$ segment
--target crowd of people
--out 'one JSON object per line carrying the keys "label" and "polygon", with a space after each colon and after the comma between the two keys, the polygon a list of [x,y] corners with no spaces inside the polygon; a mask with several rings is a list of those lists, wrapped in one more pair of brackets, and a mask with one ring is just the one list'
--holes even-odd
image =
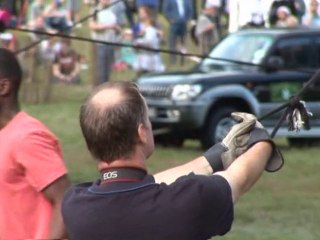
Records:
{"label": "crowd of people", "polygon": [[[73,28],[82,27],[83,23],[79,23],[81,8],[86,5],[90,6],[93,15],[88,24],[92,39],[114,43],[122,43],[126,45],[135,45],[135,49],[125,46],[121,48],[106,44],[95,44],[95,56],[97,79],[96,84],[108,81],[112,70],[132,69],[139,74],[149,72],[163,72],[167,67],[159,53],[155,51],[149,51],[145,48],[158,49],[162,47],[174,52],[184,53],[188,52],[187,42],[191,41],[198,46],[200,55],[208,53],[214,44],[220,40],[225,34],[236,31],[242,28],[254,27],[258,28],[277,27],[296,27],[301,26],[320,27],[320,15],[319,0],[204,0],[200,1],[192,0],[134,0],[130,1],[108,0],[86,0],[82,1],[68,0],[54,0],[50,1],[38,0],[7,1],[3,0],[0,3],[0,17],[5,20],[9,26],[25,25],[30,29],[52,32],[62,32],[69,34],[73,32]],[[71,43],[69,46],[70,54],[61,54],[63,43],[59,40],[57,44],[49,41],[43,41],[40,51],[45,62],[59,63],[70,62],[60,67],[61,71],[57,71],[55,66],[52,73],[55,80],[60,79],[59,82],[78,83],[79,77],[74,78],[74,74],[79,75],[79,64],[81,57],[75,58]],[[13,50],[17,48],[17,41],[12,33],[7,32],[0,34],[1,45]],[[169,65],[177,64],[177,54],[170,54]],[[165,22],[169,24],[168,31],[163,31]],[[34,35],[32,39],[36,40],[44,36]],[[73,76],[64,76],[63,71],[68,72]],[[65,58],[61,61],[56,60],[61,56]],[[64,70],[68,66],[73,69]],[[52,44],[56,45],[52,49]]]}

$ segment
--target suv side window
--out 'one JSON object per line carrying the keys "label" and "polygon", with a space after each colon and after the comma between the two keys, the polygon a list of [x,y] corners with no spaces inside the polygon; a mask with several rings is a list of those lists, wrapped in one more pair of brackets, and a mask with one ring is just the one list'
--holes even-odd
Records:
{"label": "suv side window", "polygon": [[284,62],[284,66],[286,69],[299,68],[316,68],[316,64],[317,58],[314,53],[313,48],[312,39],[309,37],[294,37],[296,38],[285,39],[281,39],[276,45],[271,54],[273,56],[278,56],[282,58]]}

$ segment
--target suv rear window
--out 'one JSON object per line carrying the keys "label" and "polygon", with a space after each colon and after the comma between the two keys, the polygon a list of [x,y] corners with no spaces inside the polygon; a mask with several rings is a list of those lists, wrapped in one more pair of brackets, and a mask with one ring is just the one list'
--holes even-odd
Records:
{"label": "suv rear window", "polygon": [[313,48],[312,39],[309,37],[294,37],[296,38],[285,39],[281,39],[276,45],[271,55],[281,57],[284,61],[284,67],[288,69],[297,68],[315,68],[316,66],[317,57]]}
{"label": "suv rear window", "polygon": [[[255,34],[233,34],[235,35],[230,35],[217,45],[211,52],[209,56],[213,58],[220,58],[233,60],[238,61],[254,63],[259,64],[264,57],[266,53],[269,49],[273,42],[273,36],[271,35],[263,34],[259,35]],[[216,60],[209,59],[205,59],[202,65],[223,64],[227,63]]]}

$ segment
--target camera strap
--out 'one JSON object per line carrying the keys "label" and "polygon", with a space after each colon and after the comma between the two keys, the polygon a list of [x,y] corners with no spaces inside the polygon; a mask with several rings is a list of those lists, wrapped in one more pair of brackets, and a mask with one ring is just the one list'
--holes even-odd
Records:
{"label": "camera strap", "polygon": [[100,171],[101,175],[100,180],[101,180],[100,184],[102,185],[114,182],[135,182],[143,180],[147,173],[145,170],[137,168],[130,168],[124,167],[126,168],[114,168],[104,169]]}

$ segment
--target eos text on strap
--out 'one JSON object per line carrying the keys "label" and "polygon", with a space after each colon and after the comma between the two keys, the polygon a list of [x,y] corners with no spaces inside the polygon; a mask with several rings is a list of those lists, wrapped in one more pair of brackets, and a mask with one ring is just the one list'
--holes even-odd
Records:
{"label": "eos text on strap", "polygon": [[109,169],[105,169],[101,171],[101,184],[107,184],[113,182],[133,182],[140,181],[148,174],[145,170],[137,168],[111,168]]}

